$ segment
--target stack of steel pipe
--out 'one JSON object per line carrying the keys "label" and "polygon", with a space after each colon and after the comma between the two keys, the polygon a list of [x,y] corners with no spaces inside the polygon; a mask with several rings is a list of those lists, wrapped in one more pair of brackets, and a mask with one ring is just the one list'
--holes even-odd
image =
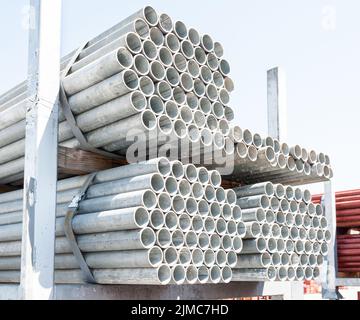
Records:
{"label": "stack of steel pipe", "polygon": [[344,235],[337,235],[337,246],[338,268],[338,272],[353,273],[360,273],[360,234],[348,234]]}
{"label": "stack of steel pipe", "polygon": [[281,143],[276,139],[269,137],[263,137],[257,133],[253,133],[248,129],[243,129],[238,126],[231,126],[230,132],[230,136],[235,145],[233,158],[227,161],[227,166],[234,166],[234,173],[225,175],[229,178],[236,179],[247,184],[252,184],[265,181],[273,181],[274,183],[293,184],[304,184],[312,182],[324,181],[333,178],[333,172],[329,157],[323,153],[318,153],[313,150],[308,150],[298,145],[291,147],[285,143]]}
{"label": "stack of steel pipe", "polygon": [[243,250],[238,257],[238,262],[233,272],[233,281],[246,281],[265,280],[294,281],[310,280],[319,277],[321,264],[328,252],[328,244],[331,240],[331,235],[327,225],[327,221],[323,213],[322,206],[311,203],[311,195],[309,191],[269,182],[239,187],[234,189],[237,196],[237,203],[241,208],[246,229],[246,233],[243,243]]}
{"label": "stack of steel pipe", "polygon": [[[225,191],[221,186],[221,177],[218,172],[196,167],[192,164],[184,165],[178,161],[171,162],[165,158],[159,158],[142,163],[134,164],[99,172],[86,193],[85,199],[80,202],[78,214],[72,222],[78,245],[97,282],[101,284],[147,284],[151,285],[176,284],[229,283],[232,278],[232,268],[237,262],[237,255],[242,249],[242,237],[246,236],[240,207],[236,205],[236,196],[233,190]],[[16,283],[20,280],[22,221],[22,190],[0,194],[0,283]],[[64,219],[68,206],[72,199],[79,191],[87,176],[81,176],[59,181],[57,195],[55,257],[55,282],[60,283],[82,283],[84,278],[64,232]]]}
{"label": "stack of steel pipe", "polygon": [[[223,58],[224,50],[221,44],[206,34],[201,35],[195,28],[189,28],[181,21],[174,21],[165,13],[158,15],[152,7],[147,6],[89,42],[70,69],[70,73],[64,75],[63,86],[68,98],[68,102],[77,124],[91,145],[109,152],[124,154],[136,136],[143,135],[149,140],[149,136],[156,131],[155,139],[159,140],[159,135],[172,138],[175,142],[186,138],[191,144],[199,143],[198,151],[210,146],[222,149],[228,139],[229,123],[235,114],[230,106],[230,92],[234,89],[233,82],[229,77],[230,67],[228,62]],[[25,142],[25,119],[28,99],[25,82],[0,97],[0,183],[4,184],[19,180],[23,177]],[[71,148],[82,148],[60,109],[59,128],[59,145]],[[74,53],[71,53],[62,60],[63,71]],[[158,140],[154,150],[161,144]]]}
{"label": "stack of steel pipe", "polygon": [[[353,190],[338,192],[336,194],[336,217],[337,227],[347,228],[356,227],[360,227],[360,191],[359,189]],[[314,199],[317,203],[321,202],[322,195],[315,195]]]}

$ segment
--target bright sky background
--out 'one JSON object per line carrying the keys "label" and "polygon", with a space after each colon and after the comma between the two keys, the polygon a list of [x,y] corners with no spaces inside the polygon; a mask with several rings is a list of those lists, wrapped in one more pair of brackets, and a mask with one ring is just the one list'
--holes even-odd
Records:
{"label": "bright sky background", "polygon": [[[62,48],[63,55],[74,49],[85,41],[112,26],[144,5],[151,4],[160,12],[167,12],[174,20],[181,19],[189,26],[196,27],[200,32],[208,33],[223,44],[228,59],[232,67],[232,76],[236,85],[236,90],[232,96],[232,104],[236,111],[238,124],[263,134],[267,131],[266,80],[266,69],[279,65],[285,68],[287,74],[288,102],[288,142],[324,152],[331,156],[335,174],[334,182],[337,190],[353,188],[360,188],[360,173],[358,159],[360,159],[360,20],[360,2],[356,0],[255,0],[251,1],[235,0],[209,1],[201,0],[156,0],[150,1],[134,0],[130,1],[112,0],[63,0],[63,25]],[[0,37],[3,43],[0,55],[0,92],[4,92],[26,78],[27,68],[27,33],[24,22],[28,0],[3,1],[0,13]]]}

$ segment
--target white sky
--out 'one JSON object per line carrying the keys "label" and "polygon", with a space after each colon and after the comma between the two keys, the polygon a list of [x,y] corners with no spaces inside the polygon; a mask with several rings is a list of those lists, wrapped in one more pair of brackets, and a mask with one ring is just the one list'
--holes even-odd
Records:
{"label": "white sky", "polygon": [[[208,33],[223,44],[227,58],[232,66],[232,77],[235,81],[236,89],[232,96],[232,104],[236,111],[236,119],[241,126],[263,133],[267,131],[266,86],[266,70],[279,64],[286,70],[288,92],[288,142],[321,151],[330,155],[335,173],[334,183],[337,190],[355,188],[360,188],[360,173],[357,161],[360,157],[360,83],[359,79],[360,71],[360,2],[356,0],[292,0],[256,0],[250,1],[236,0],[208,1],[202,0],[192,1],[156,0],[150,1],[134,0],[130,1],[108,0],[63,0],[63,23],[62,50],[65,55],[91,37],[96,35],[145,5],[150,4],[160,12],[166,12],[175,19],[180,19],[190,26],[196,27],[199,31]],[[0,37],[2,41],[0,65],[0,92],[5,91],[25,79],[27,70],[27,30],[23,27],[28,0],[5,1],[0,12]]]}

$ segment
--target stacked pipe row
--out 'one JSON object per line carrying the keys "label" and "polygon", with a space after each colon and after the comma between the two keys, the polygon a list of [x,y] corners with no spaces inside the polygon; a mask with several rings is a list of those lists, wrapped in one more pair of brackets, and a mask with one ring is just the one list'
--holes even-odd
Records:
{"label": "stacked pipe row", "polygon": [[245,186],[233,189],[237,196],[237,203],[242,209],[243,220],[246,226],[246,233],[243,243],[243,249],[238,258],[238,262],[233,273],[233,279],[240,281],[269,280],[294,281],[310,280],[319,277],[321,264],[328,252],[328,244],[331,240],[331,235],[327,225],[327,221],[323,213],[322,206],[311,203],[311,196],[310,191],[266,182],[263,183]]}
{"label": "stacked pipe row", "polygon": [[337,249],[338,267],[338,271],[347,273],[352,272],[360,272],[360,234],[348,234],[346,235],[337,235]]}
{"label": "stacked pipe row", "polygon": [[[191,143],[199,143],[200,149],[214,145],[222,149],[229,131],[229,121],[233,119],[234,113],[230,105],[230,91],[234,90],[232,81],[228,76],[230,69],[229,63],[223,58],[224,50],[220,43],[215,41],[208,35],[201,35],[193,28],[188,29],[182,21],[173,22],[167,14],[158,15],[152,7],[145,7],[110,30],[90,41],[64,79],[63,84],[72,111],[80,128],[91,145],[109,152],[124,154],[136,135],[147,134],[157,131],[157,135],[178,139],[187,139]],[[24,166],[25,138],[25,120],[27,96],[25,84],[0,97],[0,181],[4,184],[21,179]],[[63,146],[71,148],[81,148],[62,112],[60,112],[59,143]],[[71,56],[70,54],[63,61],[63,70]]]}
{"label": "stacked pipe row", "polygon": [[[162,284],[229,283],[233,277],[231,268],[237,264],[237,255],[242,249],[242,238],[245,234],[245,227],[241,220],[241,210],[236,204],[236,196],[233,190],[225,191],[221,186],[221,177],[218,172],[195,167],[193,164],[185,165],[178,161],[171,162],[165,158],[161,158],[143,163],[129,165],[97,173],[94,182],[87,191],[85,200],[81,201],[78,214],[72,223],[79,247],[97,282],[103,284]],[[0,283],[9,282],[18,282],[20,278],[22,221],[22,190],[0,195]],[[55,257],[55,278],[57,283],[82,283],[82,274],[68,242],[64,235],[64,217],[73,196],[77,193],[87,177],[76,177],[59,181],[57,195]]]}
{"label": "stacked pipe row", "polygon": [[[360,190],[348,190],[350,191],[336,192],[336,213],[337,227],[351,228],[352,227],[360,227]],[[316,195],[313,199],[320,204],[322,195]]]}
{"label": "stacked pipe row", "polygon": [[332,178],[333,172],[329,157],[323,153],[305,149],[298,145],[291,147],[286,143],[281,143],[276,139],[269,137],[263,137],[257,133],[253,133],[248,129],[243,129],[238,126],[231,126],[230,136],[235,145],[234,152],[234,161],[228,161],[228,165],[234,165],[234,173],[229,175],[230,178],[235,178],[248,184],[266,181],[272,181],[276,183],[294,184],[299,182],[301,177],[303,183],[320,181]]}

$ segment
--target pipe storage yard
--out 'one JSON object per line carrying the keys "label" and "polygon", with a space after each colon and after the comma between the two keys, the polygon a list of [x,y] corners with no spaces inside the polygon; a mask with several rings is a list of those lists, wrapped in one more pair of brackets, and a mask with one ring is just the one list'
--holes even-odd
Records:
{"label": "pipe storage yard", "polygon": [[[282,136],[261,135],[234,121],[237,110],[231,106],[231,95],[235,87],[225,49],[216,38],[186,25],[186,19],[175,21],[167,13],[158,13],[152,6],[146,6],[62,58],[58,134],[58,149],[85,153],[85,159],[76,154],[64,164],[70,166],[58,175],[55,212],[47,212],[56,216],[54,275],[54,284],[143,285],[170,287],[197,285],[207,290],[206,284],[214,284],[218,289],[252,283],[301,283],[306,280],[324,281],[336,236],[328,202],[321,202],[321,196],[313,196],[305,185],[321,182],[329,185],[334,175],[330,157],[322,152],[287,143]],[[29,159],[27,140],[29,102],[32,98],[26,81],[0,96],[0,187],[9,192],[0,193],[0,285],[24,285],[24,248],[33,231],[24,211],[32,200],[28,192],[37,181],[27,180],[26,163]],[[337,199],[337,226],[360,226],[360,191],[338,193]],[[342,235],[337,238],[339,251],[339,271],[360,271],[360,240],[358,236]],[[90,159],[97,163],[96,169],[91,169]],[[69,165],[78,161],[76,170]],[[28,227],[30,235],[23,236]]]}

